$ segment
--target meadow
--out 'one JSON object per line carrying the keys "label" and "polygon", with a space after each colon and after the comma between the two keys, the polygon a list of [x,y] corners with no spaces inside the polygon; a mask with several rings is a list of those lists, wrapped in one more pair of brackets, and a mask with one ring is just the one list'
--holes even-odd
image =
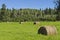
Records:
{"label": "meadow", "polygon": [[[22,22],[20,25],[19,22],[7,22],[9,23],[5,22],[1,22],[0,25],[0,40],[60,40],[60,22],[59,21],[57,22],[39,22],[38,24],[34,25],[33,22]],[[51,25],[56,26],[57,30],[58,33],[55,35],[47,35],[49,36],[39,34],[37,33],[39,28],[42,26],[44,26],[45,25]]]}

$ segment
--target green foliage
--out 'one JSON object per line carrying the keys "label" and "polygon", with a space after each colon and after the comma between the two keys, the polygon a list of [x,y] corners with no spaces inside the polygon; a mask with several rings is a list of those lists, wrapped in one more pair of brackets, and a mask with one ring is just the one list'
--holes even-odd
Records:
{"label": "green foliage", "polygon": [[[22,21],[20,22],[31,21],[52,21],[56,20],[54,21],[58,20],[55,18],[59,18],[58,14],[55,14],[56,10],[55,9],[47,8],[43,10],[39,9],[41,10],[35,9],[28,9],[30,8],[25,9],[19,8],[21,9],[16,9],[14,8],[10,9],[6,8],[6,5],[4,4],[2,4],[2,8],[0,10],[0,21],[5,22],[9,21],[10,22],[17,22]],[[60,14],[59,13],[59,15],[60,15]]]}
{"label": "green foliage", "polygon": [[60,0],[56,0],[56,11],[57,9],[56,13],[57,15],[56,19],[59,20],[60,20]]}

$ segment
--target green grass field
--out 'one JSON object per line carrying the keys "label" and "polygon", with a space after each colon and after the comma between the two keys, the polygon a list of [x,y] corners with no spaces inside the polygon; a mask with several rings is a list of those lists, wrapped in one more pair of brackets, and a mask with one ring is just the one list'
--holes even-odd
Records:
{"label": "green grass field", "polygon": [[[0,40],[60,40],[60,22],[40,22],[39,24],[33,25],[33,22],[25,22],[21,24],[20,24],[17,22],[11,22],[9,23],[3,22],[1,23],[0,24]],[[40,27],[40,26],[44,26],[45,25],[52,25],[56,26],[58,33],[57,35],[53,35],[47,36],[39,34],[37,34],[38,30]]]}

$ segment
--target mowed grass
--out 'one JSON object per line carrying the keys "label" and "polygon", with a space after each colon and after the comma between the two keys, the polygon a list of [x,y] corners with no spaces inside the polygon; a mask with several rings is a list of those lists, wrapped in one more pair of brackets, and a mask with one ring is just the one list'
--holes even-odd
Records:
{"label": "mowed grass", "polygon": [[[9,23],[5,22],[1,22],[0,25],[0,40],[60,40],[60,22],[39,22],[38,24],[34,25],[33,22],[24,22],[21,24],[20,24],[17,22],[11,22]],[[37,34],[38,30],[40,27],[40,26],[44,26],[45,25],[49,25],[56,26],[58,34],[57,32],[57,35],[51,35],[47,36],[39,34]]]}

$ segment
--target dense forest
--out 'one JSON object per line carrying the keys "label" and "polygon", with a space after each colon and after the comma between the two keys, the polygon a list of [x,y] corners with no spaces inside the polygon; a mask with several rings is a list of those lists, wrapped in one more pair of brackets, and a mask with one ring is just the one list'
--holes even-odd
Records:
{"label": "dense forest", "polygon": [[[59,4],[58,6],[57,4],[57,7],[53,9],[52,8],[48,8],[41,10],[43,9],[32,9],[28,8],[22,9],[24,8],[16,9],[14,8],[10,9],[6,8],[6,5],[4,4],[2,4],[2,7],[0,9],[0,22],[17,22],[21,21],[19,22],[30,21],[59,21],[60,20],[60,2],[56,3]],[[56,10],[56,8],[57,8],[57,9]]]}

